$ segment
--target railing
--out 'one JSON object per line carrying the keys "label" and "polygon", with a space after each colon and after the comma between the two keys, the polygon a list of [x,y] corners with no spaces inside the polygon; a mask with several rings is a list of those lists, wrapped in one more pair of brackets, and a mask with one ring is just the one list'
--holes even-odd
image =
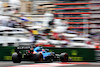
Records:
{"label": "railing", "polygon": [[96,24],[91,24],[90,27],[93,28],[100,28],[100,25]]}
{"label": "railing", "polygon": [[93,10],[100,10],[100,7],[90,7],[92,11]]}
{"label": "railing", "polygon": [[84,3],[56,3],[53,5],[78,5],[85,4],[83,5],[88,4],[92,4],[88,2]]}
{"label": "railing", "polygon": [[[100,30],[98,29],[93,29],[93,28],[89,31],[92,33],[93,33],[96,32],[94,33],[100,32]],[[99,37],[98,36],[98,38],[99,38]]]}
{"label": "railing", "polygon": [[81,7],[73,8],[69,8],[63,7],[65,8],[55,8],[55,10],[71,10],[82,9],[91,9],[88,7]]}
{"label": "railing", "polygon": [[100,23],[100,20],[95,20],[93,21],[89,21],[92,23]]}
{"label": "railing", "polygon": [[54,13],[68,13],[75,12],[73,13],[78,12],[89,12],[89,9],[80,9],[76,10],[55,10],[56,12]]}
{"label": "railing", "polygon": [[90,3],[100,3],[100,1],[90,1]]}
{"label": "railing", "polygon": [[74,6],[57,6],[54,8],[85,8],[89,6],[79,6],[81,5],[77,6],[73,5]]}
{"label": "railing", "polygon": [[56,14],[92,14],[89,12],[65,12],[67,13],[63,12],[59,13],[61,12],[57,13],[53,13]]}
{"label": "railing", "polygon": [[97,15],[91,15],[91,18],[100,18],[100,14],[95,14]]}
{"label": "railing", "polygon": [[89,11],[92,13],[100,13],[100,11]]}
{"label": "railing", "polygon": [[89,17],[55,17],[55,19],[92,19]]}
{"label": "railing", "polygon": [[90,22],[68,22],[68,24],[90,24]]}
{"label": "railing", "polygon": [[68,27],[68,29],[90,29],[90,27]]}
{"label": "railing", "polygon": [[[55,16],[56,17],[83,17],[83,15],[70,15],[72,14],[68,15],[64,14],[66,15],[60,15],[62,14]],[[89,15],[87,16],[85,16],[85,13],[84,16],[85,17],[89,17]]]}
{"label": "railing", "polygon": [[76,2],[66,1],[67,2],[63,1],[58,1],[55,3],[79,3],[90,2],[88,1],[74,1]]}
{"label": "railing", "polygon": [[[95,54],[97,62],[98,61],[100,61],[100,50],[95,50]],[[100,49],[100,48],[99,47],[99,49]]]}

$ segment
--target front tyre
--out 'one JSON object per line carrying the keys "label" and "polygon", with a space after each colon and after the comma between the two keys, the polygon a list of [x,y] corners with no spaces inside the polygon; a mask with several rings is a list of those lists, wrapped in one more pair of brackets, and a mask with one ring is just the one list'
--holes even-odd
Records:
{"label": "front tyre", "polygon": [[17,53],[13,53],[12,55],[12,59],[13,63],[20,63],[21,61],[22,55]]}
{"label": "front tyre", "polygon": [[61,53],[60,57],[60,61],[63,62],[67,62],[68,60],[68,54],[66,53]]}

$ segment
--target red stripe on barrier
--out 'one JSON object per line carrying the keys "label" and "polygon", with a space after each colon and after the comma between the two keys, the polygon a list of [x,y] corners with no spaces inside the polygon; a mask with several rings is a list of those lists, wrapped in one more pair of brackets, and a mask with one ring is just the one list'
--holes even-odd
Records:
{"label": "red stripe on barrier", "polygon": [[91,64],[86,62],[78,63],[74,63],[76,62],[70,63],[64,62],[59,64]]}

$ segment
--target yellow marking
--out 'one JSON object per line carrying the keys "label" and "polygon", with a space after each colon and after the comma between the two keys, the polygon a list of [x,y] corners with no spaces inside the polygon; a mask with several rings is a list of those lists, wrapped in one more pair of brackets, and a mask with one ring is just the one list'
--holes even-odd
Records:
{"label": "yellow marking", "polygon": [[4,56],[4,60],[12,60],[12,56]]}
{"label": "yellow marking", "polygon": [[70,57],[68,58],[72,58],[73,61],[83,61],[83,58],[81,57]]}

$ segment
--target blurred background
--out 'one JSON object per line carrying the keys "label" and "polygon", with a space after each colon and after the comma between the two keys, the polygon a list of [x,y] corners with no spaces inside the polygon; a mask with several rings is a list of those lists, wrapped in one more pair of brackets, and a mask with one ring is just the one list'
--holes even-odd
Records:
{"label": "blurred background", "polygon": [[[89,48],[94,45],[100,45],[100,21],[99,23],[100,18],[99,13],[100,15],[100,1],[98,0],[77,0],[39,0],[0,0],[0,43],[1,41],[0,45],[3,46],[14,46],[25,45],[29,45],[31,41],[32,43],[30,44],[42,43],[47,44],[43,41],[51,43],[50,40],[54,41],[66,42],[65,44],[64,42],[64,47],[69,47],[67,46],[74,47],[85,47]],[[77,45],[73,45],[75,44],[70,45],[70,43],[71,41],[77,43],[84,43],[84,45],[79,44]],[[27,42],[27,44],[25,43],[23,42]],[[81,40],[79,39],[80,37],[81,39]],[[60,46],[62,44],[58,45]],[[89,41],[86,40],[88,39]],[[56,46],[55,44],[54,46]],[[19,42],[20,41],[22,42]],[[58,42],[57,43],[59,44]],[[19,44],[16,44],[17,43]]]}
{"label": "blurred background", "polygon": [[8,47],[27,46],[32,45],[39,46],[48,47],[67,48],[87,48],[100,49],[100,0],[0,0],[0,47]]}

